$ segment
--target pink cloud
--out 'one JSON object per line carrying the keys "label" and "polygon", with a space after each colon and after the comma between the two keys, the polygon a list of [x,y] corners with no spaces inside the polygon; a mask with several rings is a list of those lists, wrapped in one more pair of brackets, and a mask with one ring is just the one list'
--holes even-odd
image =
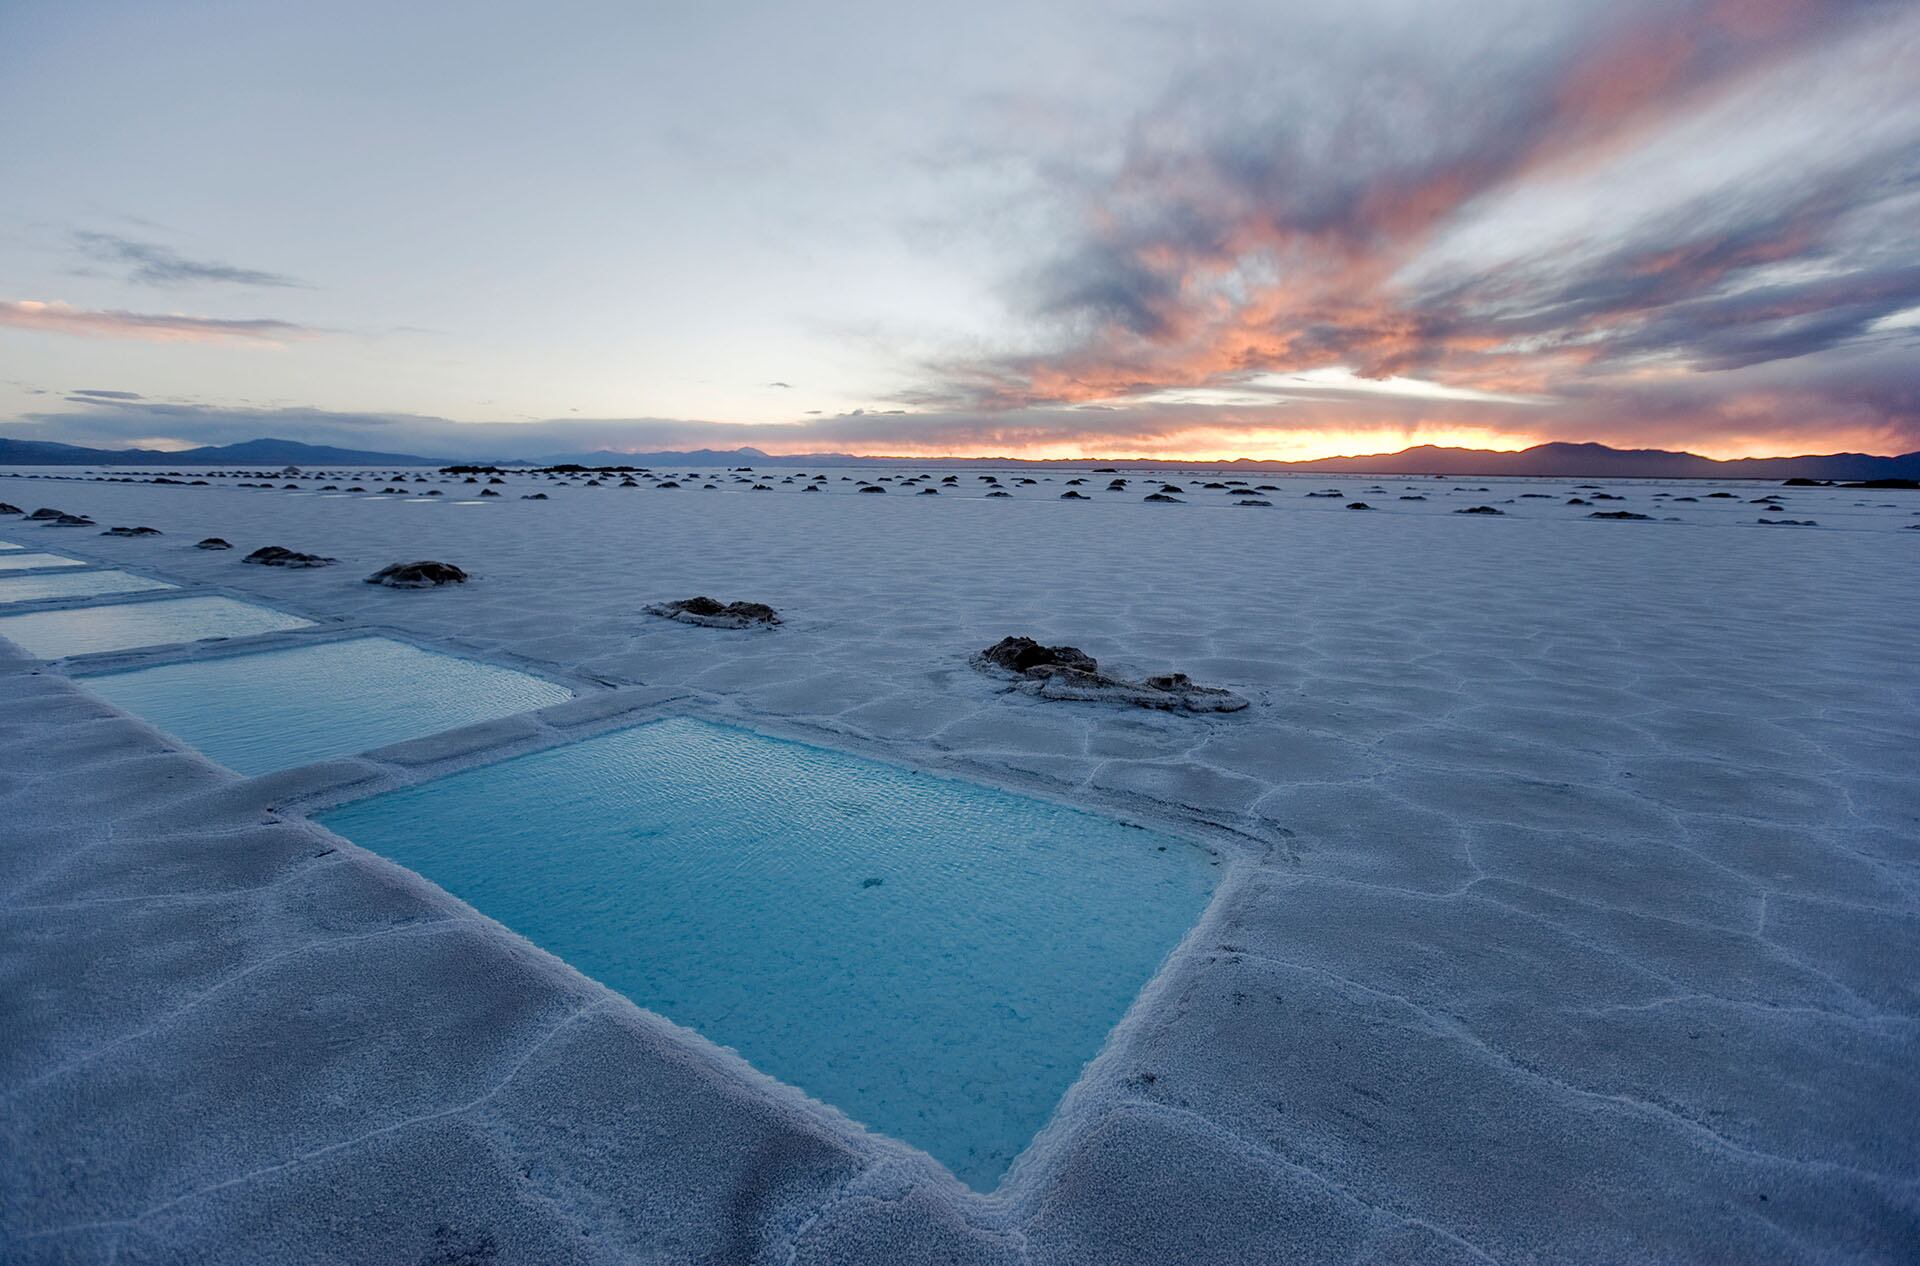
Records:
{"label": "pink cloud", "polygon": [[88,337],[163,342],[241,342],[274,345],[311,336],[317,332],[309,327],[278,319],[225,319],[173,314],[142,313],[113,309],[85,309],[58,302],[22,301],[0,301],[0,326]]}

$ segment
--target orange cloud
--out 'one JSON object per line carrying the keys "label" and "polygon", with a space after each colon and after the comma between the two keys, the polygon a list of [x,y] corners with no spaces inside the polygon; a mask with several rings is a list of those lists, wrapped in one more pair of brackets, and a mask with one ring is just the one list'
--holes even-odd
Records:
{"label": "orange cloud", "polygon": [[224,319],[172,314],[155,314],[78,308],[64,303],[25,300],[0,302],[0,326],[88,337],[161,342],[241,342],[278,346],[287,341],[310,337],[318,332],[309,327],[277,319]]}
{"label": "orange cloud", "polygon": [[[1623,8],[1579,40],[1546,52],[1505,99],[1484,102],[1448,80],[1410,86],[1406,99],[1465,100],[1428,146],[1399,146],[1408,125],[1390,110],[1377,118],[1362,96],[1302,123],[1290,112],[1236,119],[1237,96],[1171,102],[1165,117],[1140,130],[1117,171],[1088,190],[1082,234],[1037,279],[1036,316],[1062,318],[1055,347],[946,367],[947,382],[917,403],[996,412],[1085,403],[1129,404],[1172,390],[1231,386],[1251,375],[1343,369],[1364,378],[1410,377],[1475,392],[1558,397],[1569,405],[1558,421],[1620,422],[1638,380],[1780,362],[1860,345],[1887,313],[1911,305],[1920,290],[1920,266],[1874,238],[1861,211],[1900,188],[1873,154],[1828,180],[1726,194],[1554,249],[1423,269],[1437,233],[1472,218],[1484,200],[1535,178],[1617,157],[1683,112],[1719,101],[1840,30],[1844,14],[1807,0],[1708,0]],[[1398,434],[1362,417],[1324,428],[1281,429],[1246,418],[1236,441],[1188,432],[1183,455],[1294,455],[1298,435],[1323,455]],[[1520,435],[1489,416],[1457,432],[1483,448]],[[1696,400],[1688,416],[1738,429],[1739,403]],[[1828,397],[1832,439],[1876,434],[1871,427],[1843,429]],[[1092,435],[1078,450],[1090,455],[1128,453]],[[1757,427],[1751,440],[1723,440],[1726,453],[1769,442]],[[1603,394],[1614,402],[1604,419],[1591,416],[1591,402]],[[1330,158],[1324,136],[1353,139]]]}

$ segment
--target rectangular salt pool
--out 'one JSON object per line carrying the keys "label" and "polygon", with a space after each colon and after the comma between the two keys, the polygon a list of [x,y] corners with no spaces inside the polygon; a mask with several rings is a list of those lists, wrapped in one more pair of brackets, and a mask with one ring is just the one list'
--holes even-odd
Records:
{"label": "rectangular salt pool", "polygon": [[60,572],[29,576],[0,577],[0,604],[71,597],[112,595],[170,589],[177,586],[118,570]]}
{"label": "rectangular salt pool", "polygon": [[217,638],[230,638],[311,626],[311,620],[215,595],[147,602],[94,606],[0,616],[0,637],[8,638],[36,657],[50,659]]}
{"label": "rectangular salt pool", "polygon": [[922,1147],[977,1190],[993,1188],[1208,901],[1218,870],[1204,851],[1174,838],[1049,803],[705,722],[672,718],[350,804],[318,819],[330,829],[425,876],[580,970],[874,1128]]}
{"label": "rectangular salt pool", "polygon": [[85,677],[85,687],[237,772],[252,775],[361,752],[451,728],[545,706],[571,698],[569,689],[524,673],[425,650],[385,638],[371,637],[222,658],[169,664]]}
{"label": "rectangular salt pool", "polygon": [[37,551],[21,551],[18,547],[8,546],[6,553],[0,553],[0,571],[10,571],[49,568],[83,567],[87,565],[83,560]]}

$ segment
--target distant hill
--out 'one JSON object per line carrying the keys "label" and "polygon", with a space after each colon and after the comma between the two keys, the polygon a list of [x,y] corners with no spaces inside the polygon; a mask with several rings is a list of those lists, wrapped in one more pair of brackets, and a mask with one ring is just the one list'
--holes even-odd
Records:
{"label": "distant hill", "polygon": [[1691,453],[1652,449],[1620,450],[1599,444],[1554,442],[1512,452],[1418,446],[1394,454],[1331,458],[1275,465],[1290,470],[1346,473],[1475,475],[1574,478],[1582,477],[1766,479],[1803,478],[1843,480],[1920,477],[1920,451],[1892,457],[1850,453],[1720,461]]}
{"label": "distant hill", "polygon": [[0,465],[233,466],[267,467],[304,466],[429,466],[447,464],[444,460],[413,455],[345,449],[278,439],[259,439],[223,446],[208,446],[179,451],[167,451],[135,448],[110,450],[47,442],[0,438]]}
{"label": "distant hill", "polygon": [[1105,467],[1120,469],[1198,469],[1345,474],[1497,476],[1548,478],[1614,477],[1618,478],[1831,479],[1920,478],[1920,451],[1893,457],[1851,453],[1721,461],[1690,453],[1653,449],[1619,450],[1602,444],[1553,442],[1513,452],[1422,445],[1389,454],[1335,457],[1297,462],[1247,458],[1219,462],[1098,458],[1039,462],[1008,458],[912,458],[824,453],[773,455],[751,448],[637,453],[599,452],[551,457],[551,464],[662,466],[682,465],[855,466],[859,465]]}
{"label": "distant hill", "polygon": [[[754,448],[623,453],[611,451],[556,455],[540,463],[492,460],[499,465],[759,466],[1088,467],[1323,473],[1334,475],[1432,475],[1552,478],[1669,478],[1865,480],[1920,477],[1920,452],[1886,456],[1851,453],[1721,461],[1690,453],[1653,449],[1619,450],[1601,444],[1554,442],[1514,452],[1419,446],[1388,454],[1334,457],[1298,462],[1252,459],[1223,462],[1123,459],[1032,462],[1009,458],[912,458],[825,453],[771,455]],[[0,439],[0,465],[283,466],[432,466],[490,461],[484,457],[444,458],[319,446],[271,438],[171,452],[146,449],[103,450],[48,442]]]}

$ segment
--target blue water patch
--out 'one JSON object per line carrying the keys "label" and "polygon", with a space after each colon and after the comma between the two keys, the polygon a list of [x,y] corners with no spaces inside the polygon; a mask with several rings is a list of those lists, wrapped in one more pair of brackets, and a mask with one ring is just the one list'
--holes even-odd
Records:
{"label": "blue water patch", "polygon": [[1046,1120],[1118,1019],[1205,907],[1219,870],[1206,852],[1177,839],[1050,803],[704,722],[672,718],[354,803],[319,818],[328,828],[420,873],[578,969],[876,1129],[922,1147],[975,1189],[990,1190]]}
{"label": "blue water patch", "polygon": [[83,678],[87,688],[239,773],[252,775],[361,752],[443,730],[554,704],[572,696],[565,687],[513,670],[428,651],[389,639],[372,637],[223,658],[162,665]]}
{"label": "blue water patch", "polygon": [[88,566],[83,560],[44,552],[32,551],[21,552],[16,549],[0,555],[0,571],[20,571],[42,568],[67,568]]}
{"label": "blue water patch", "polygon": [[124,650],[216,638],[229,638],[310,626],[311,621],[282,612],[223,597],[205,596],[0,615],[0,636],[12,640],[29,653],[44,659]]}
{"label": "blue water patch", "polygon": [[81,597],[131,593],[176,588],[170,584],[118,570],[100,570],[0,577],[0,604],[73,597]]}

